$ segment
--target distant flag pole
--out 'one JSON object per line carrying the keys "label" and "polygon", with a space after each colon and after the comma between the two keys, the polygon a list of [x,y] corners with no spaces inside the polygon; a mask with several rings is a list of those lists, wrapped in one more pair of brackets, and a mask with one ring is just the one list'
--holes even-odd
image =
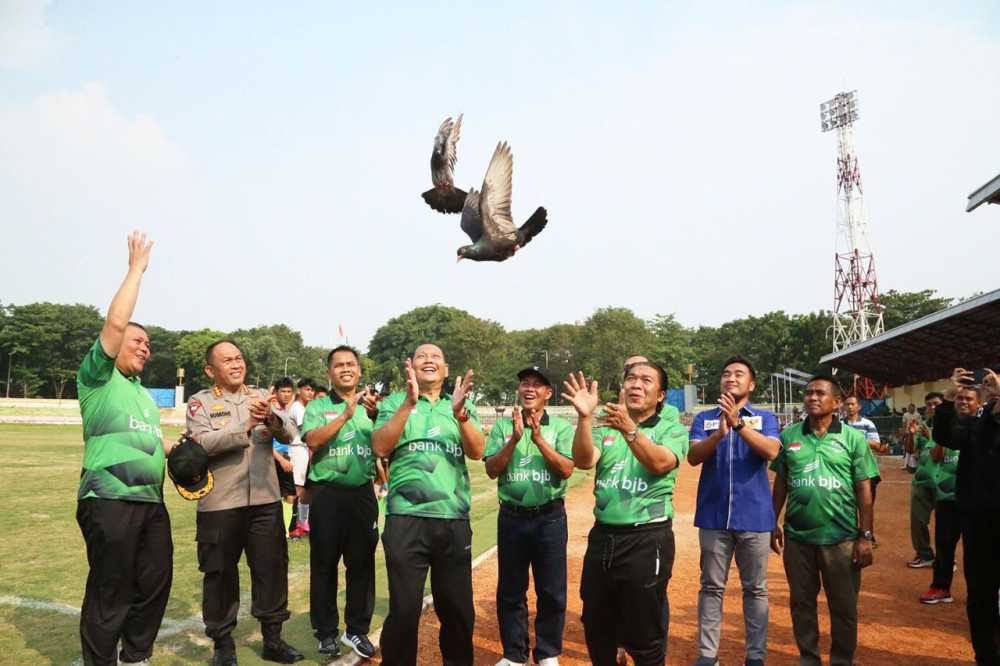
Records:
{"label": "distant flag pole", "polygon": [[342,322],[338,326],[338,333],[340,338],[344,340],[345,344],[347,343],[347,340]]}

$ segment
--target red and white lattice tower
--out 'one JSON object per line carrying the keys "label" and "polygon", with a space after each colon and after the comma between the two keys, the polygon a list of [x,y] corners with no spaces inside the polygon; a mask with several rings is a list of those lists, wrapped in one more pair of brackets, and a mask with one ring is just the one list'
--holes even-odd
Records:
{"label": "red and white lattice tower", "polygon": [[858,342],[868,339],[884,331],[883,308],[879,300],[876,274],[863,201],[863,192],[857,156],[855,152],[853,124],[858,118],[857,91],[839,93],[832,99],[821,104],[821,124],[823,132],[838,130],[837,172],[838,196],[833,319],[832,329],[833,351],[838,351]]}

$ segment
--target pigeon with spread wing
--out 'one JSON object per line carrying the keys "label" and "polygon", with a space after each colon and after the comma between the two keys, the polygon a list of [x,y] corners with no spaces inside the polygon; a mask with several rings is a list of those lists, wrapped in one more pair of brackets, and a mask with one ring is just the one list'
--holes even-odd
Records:
{"label": "pigeon with spread wing", "polygon": [[457,161],[457,143],[460,137],[462,113],[453,123],[451,116],[442,122],[435,138],[431,158],[431,171],[433,188],[421,194],[427,204],[436,211],[443,213],[458,213],[462,211],[463,204],[467,193],[454,187],[454,168]]}
{"label": "pigeon with spread wing", "polygon": [[513,157],[507,142],[502,142],[497,145],[479,192],[472,188],[465,198],[460,226],[473,242],[457,249],[457,260],[466,259],[477,261],[503,261],[509,258],[545,228],[547,221],[547,210],[540,206],[522,226],[516,227],[512,220],[511,205]]}

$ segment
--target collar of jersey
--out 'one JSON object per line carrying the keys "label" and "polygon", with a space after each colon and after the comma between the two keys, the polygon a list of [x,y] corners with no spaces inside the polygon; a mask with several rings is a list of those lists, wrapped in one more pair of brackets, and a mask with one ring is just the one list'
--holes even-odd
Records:
{"label": "collar of jersey", "polygon": [[650,428],[656,426],[660,419],[660,417],[658,414],[654,413],[654,414],[642,422],[638,424],[638,427],[643,428]]}
{"label": "collar of jersey", "polygon": [[[840,419],[835,415],[827,431],[827,434],[834,434],[842,432],[842,425]],[[811,430],[809,419],[808,418],[803,422],[802,429],[803,434],[813,434]]]}

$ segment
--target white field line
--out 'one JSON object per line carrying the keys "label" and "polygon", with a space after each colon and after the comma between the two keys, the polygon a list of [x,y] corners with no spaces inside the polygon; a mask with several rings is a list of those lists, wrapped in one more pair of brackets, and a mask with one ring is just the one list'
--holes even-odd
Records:
{"label": "white field line", "polygon": [[[0,605],[59,613],[65,615],[80,616],[80,609],[73,606],[35,599],[3,595],[0,599]],[[163,619],[157,638],[165,638],[203,627],[201,615],[182,620]]]}

